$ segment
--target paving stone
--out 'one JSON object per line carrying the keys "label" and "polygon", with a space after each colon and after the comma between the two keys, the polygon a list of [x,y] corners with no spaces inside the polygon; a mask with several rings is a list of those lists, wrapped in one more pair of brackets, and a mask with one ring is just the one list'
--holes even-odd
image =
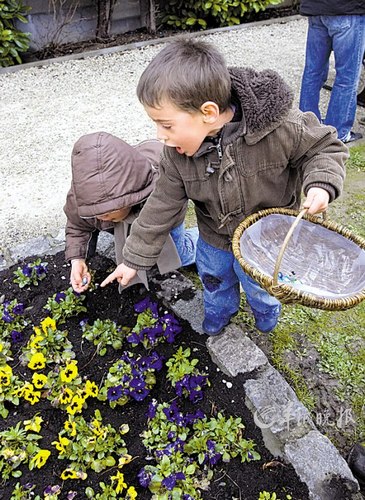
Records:
{"label": "paving stone", "polygon": [[238,325],[230,324],[224,329],[223,333],[217,336],[208,338],[207,343],[207,347],[213,360],[224,373],[231,376],[235,376],[241,373],[248,373],[268,363],[267,357],[265,355],[243,331]]}
{"label": "paving stone", "polygon": [[108,258],[116,262],[115,251],[114,239],[114,235],[111,234],[105,231],[101,231],[98,236],[97,249],[98,252]]}
{"label": "paving stone", "polygon": [[[358,491],[359,487],[357,482],[354,478],[346,462],[328,438],[323,435],[317,430],[313,430],[301,438],[287,443],[284,448],[285,458],[292,464],[301,480],[307,484],[310,492],[310,498],[313,500],[341,500],[352,499],[361,500],[362,496]],[[338,481],[347,492],[342,494],[341,498],[338,497]]]}
{"label": "paving stone", "polygon": [[7,268],[11,265],[3,254],[0,254],[0,270],[8,269]]}
{"label": "paving stone", "polygon": [[31,256],[39,256],[52,253],[52,247],[47,237],[39,237],[30,240],[27,242],[18,245],[13,248],[10,252],[12,263],[15,263],[21,260]]}
{"label": "paving stone", "polygon": [[255,423],[260,427],[263,437],[266,446],[274,456],[284,456],[284,446],[289,440],[301,437],[316,428],[307,409],[297,398],[295,393],[279,372],[269,364],[264,370],[260,371],[256,379],[251,379],[245,382],[244,387],[246,395],[246,404],[251,410],[254,416]]}

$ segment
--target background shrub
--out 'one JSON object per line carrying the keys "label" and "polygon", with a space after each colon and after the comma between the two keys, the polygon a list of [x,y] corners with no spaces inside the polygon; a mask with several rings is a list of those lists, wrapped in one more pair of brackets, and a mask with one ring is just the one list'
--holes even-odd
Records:
{"label": "background shrub", "polygon": [[27,51],[29,47],[30,33],[24,33],[16,28],[13,21],[18,20],[24,23],[28,22],[24,16],[29,12],[30,7],[24,5],[22,0],[0,0],[0,67],[5,67],[13,65],[17,62],[19,65],[22,61],[18,53]]}
{"label": "background shrub", "polygon": [[168,0],[161,5],[161,11],[162,15],[161,22],[162,24],[185,30],[202,28],[203,29],[237,25],[241,23],[244,17],[251,12],[258,12],[265,9],[268,5],[279,5],[283,0],[186,0]]}

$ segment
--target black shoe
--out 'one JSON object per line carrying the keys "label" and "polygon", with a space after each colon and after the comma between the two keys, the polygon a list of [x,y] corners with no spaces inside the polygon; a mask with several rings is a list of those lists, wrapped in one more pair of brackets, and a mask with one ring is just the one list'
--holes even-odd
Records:
{"label": "black shoe", "polygon": [[357,442],[351,449],[347,461],[349,466],[354,476],[358,481],[362,489],[365,487],[365,447]]}
{"label": "black shoe", "polygon": [[352,132],[351,130],[350,135],[347,139],[342,141],[342,142],[346,144],[352,142],[356,141],[363,138],[363,135],[360,133]]}
{"label": "black shoe", "polygon": [[358,106],[365,107],[365,87],[357,96],[357,104]]}

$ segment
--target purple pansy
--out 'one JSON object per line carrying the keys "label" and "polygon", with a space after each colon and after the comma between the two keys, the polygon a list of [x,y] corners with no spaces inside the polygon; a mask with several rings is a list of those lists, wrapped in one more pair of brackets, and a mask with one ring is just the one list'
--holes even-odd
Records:
{"label": "purple pansy", "polygon": [[144,469],[146,468],[142,468],[138,474],[138,476],[139,482],[142,487],[147,488],[151,482],[152,474],[151,472],[148,472]]}
{"label": "purple pansy", "polygon": [[11,333],[11,339],[13,343],[19,343],[23,341],[24,337],[24,333],[16,330],[12,330]]}
{"label": "purple pansy", "polygon": [[32,267],[27,264],[22,268],[22,272],[24,276],[29,277],[31,276],[32,272]]}
{"label": "purple pansy", "polygon": [[119,386],[110,387],[107,392],[107,398],[110,402],[118,400],[123,394],[123,389],[121,385],[117,385]]}
{"label": "purple pansy", "polygon": [[155,417],[157,409],[157,402],[158,401],[154,400],[149,404],[148,409],[146,414],[147,418],[152,419]]}
{"label": "purple pansy", "polygon": [[12,310],[13,314],[18,315],[22,315],[24,312],[24,305],[23,303],[19,303],[15,305]]}
{"label": "purple pansy", "polygon": [[175,486],[177,481],[180,480],[185,480],[185,476],[182,472],[178,472],[178,473],[171,474],[165,478],[163,480],[161,484],[168,490],[171,491]]}
{"label": "purple pansy", "polygon": [[55,300],[58,304],[59,303],[65,299],[66,298],[66,294],[63,292],[58,292],[57,294],[56,292]]}

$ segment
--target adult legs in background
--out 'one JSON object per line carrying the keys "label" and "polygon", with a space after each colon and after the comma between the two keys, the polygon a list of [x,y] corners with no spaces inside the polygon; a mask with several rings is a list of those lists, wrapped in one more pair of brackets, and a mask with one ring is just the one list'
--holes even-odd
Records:
{"label": "adult legs in background", "polygon": [[302,78],[300,100],[299,108],[303,111],[313,111],[321,122],[321,115],[319,109],[320,92],[323,85],[327,78],[329,65],[329,59],[332,47],[332,42],[327,30],[326,26],[322,23],[321,16],[312,16],[308,18],[308,27],[306,47],[306,53],[305,66]]}
{"label": "adult legs in background", "polygon": [[365,44],[365,16],[351,15],[347,16],[314,16],[308,18],[308,28],[305,69],[303,74],[299,109],[303,111],[312,111],[321,119],[319,109],[320,90],[324,82],[323,78],[328,71],[328,63],[331,51],[334,51],[336,75],[326,116],[324,123],[336,127],[340,139],[344,142],[349,142],[354,139],[355,134],[351,130],[354,122],[356,110],[356,96]]}
{"label": "adult legs in background", "polygon": [[325,124],[335,126],[338,132],[338,136],[342,141],[347,142],[350,140],[351,130],[355,119],[356,109],[357,91],[365,45],[365,16],[359,15],[351,15],[347,16],[322,16],[323,23],[325,24],[332,41],[335,63],[336,75],[326,116]]}

